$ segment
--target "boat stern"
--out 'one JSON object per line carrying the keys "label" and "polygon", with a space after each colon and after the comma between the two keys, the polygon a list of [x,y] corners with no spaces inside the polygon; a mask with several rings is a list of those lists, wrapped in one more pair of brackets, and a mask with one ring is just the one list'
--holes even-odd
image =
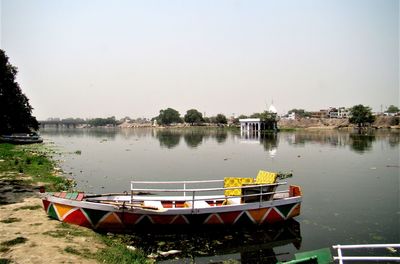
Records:
{"label": "boat stern", "polygon": [[300,202],[293,208],[292,207],[292,211],[290,215],[291,218],[300,215],[301,209],[301,205],[302,191],[300,186],[294,185],[290,185],[289,188],[289,197],[296,197],[300,198]]}

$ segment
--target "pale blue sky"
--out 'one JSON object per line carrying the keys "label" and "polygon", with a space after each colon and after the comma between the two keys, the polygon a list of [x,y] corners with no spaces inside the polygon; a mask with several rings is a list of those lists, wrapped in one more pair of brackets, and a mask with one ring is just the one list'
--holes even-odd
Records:
{"label": "pale blue sky", "polygon": [[5,50],[12,64],[19,68],[18,81],[35,109],[34,114],[40,119],[51,117],[103,117],[108,116],[155,117],[160,109],[171,107],[177,109],[183,115],[189,108],[195,108],[209,116],[217,114],[249,114],[263,111],[273,101],[280,114],[294,108],[317,110],[331,106],[352,106],[359,103],[371,106],[375,112],[391,104],[399,105],[399,0],[331,0],[235,1],[187,1],[156,1],[34,0],[1,0],[1,48]]}

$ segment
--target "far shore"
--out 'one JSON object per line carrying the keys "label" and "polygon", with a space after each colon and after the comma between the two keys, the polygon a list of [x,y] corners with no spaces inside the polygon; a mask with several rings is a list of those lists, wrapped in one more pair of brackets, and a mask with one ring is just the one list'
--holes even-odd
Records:
{"label": "far shore", "polygon": [[[301,130],[305,129],[310,130],[351,129],[358,129],[357,125],[350,123],[348,119],[324,118],[303,118],[294,120],[284,119],[280,119],[278,122],[278,129],[285,131],[286,130]],[[214,124],[206,123],[196,124],[180,123],[168,125],[155,125],[151,122],[145,123],[141,123],[127,122],[114,126],[109,125],[107,126],[91,127],[87,125],[76,126],[76,128],[116,128],[153,128],[162,129],[171,128],[175,129],[194,128],[192,127],[201,128],[221,128],[240,129],[240,125],[235,123],[221,124]],[[375,121],[375,122],[364,128],[381,129],[400,129],[399,121],[400,117],[394,116],[395,117],[387,116],[378,116]]]}

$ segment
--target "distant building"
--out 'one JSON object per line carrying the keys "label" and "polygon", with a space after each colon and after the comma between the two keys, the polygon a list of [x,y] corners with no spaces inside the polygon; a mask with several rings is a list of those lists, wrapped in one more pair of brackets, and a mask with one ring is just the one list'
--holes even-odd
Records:
{"label": "distant building", "polygon": [[382,113],[385,115],[383,116],[400,116],[400,112],[395,113],[387,112]]}
{"label": "distant building", "polygon": [[290,114],[289,112],[287,119],[291,120],[295,120],[296,118],[296,113],[295,112],[291,112]]}
{"label": "distant building", "polygon": [[249,132],[252,131],[260,131],[262,126],[262,122],[260,118],[247,118],[245,119],[239,119],[241,131]]}
{"label": "distant building", "polygon": [[313,118],[325,118],[329,117],[328,110],[321,109],[323,110],[312,112],[310,112],[310,117]]}
{"label": "distant building", "polygon": [[342,107],[337,108],[331,107],[328,110],[328,114],[329,118],[348,118],[350,115],[350,110],[348,108]]}

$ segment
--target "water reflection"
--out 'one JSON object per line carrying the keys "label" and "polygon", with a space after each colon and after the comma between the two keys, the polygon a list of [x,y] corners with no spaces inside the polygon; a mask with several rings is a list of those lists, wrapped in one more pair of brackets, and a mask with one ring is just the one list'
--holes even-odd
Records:
{"label": "water reflection", "polygon": [[166,129],[164,130],[160,130],[156,131],[155,136],[159,141],[161,147],[167,147],[165,148],[171,149],[177,146],[180,142],[181,134],[177,131],[175,131]]}
{"label": "water reflection", "polygon": [[186,143],[188,147],[195,148],[199,146],[202,142],[203,140],[204,134],[198,133],[194,131],[193,131],[189,133],[185,133],[183,136]]}
{"label": "water reflection", "polygon": [[277,152],[279,139],[278,138],[278,133],[264,133],[249,131],[251,132],[247,132],[241,133],[241,142],[244,143],[258,143],[262,145],[263,145],[265,151],[267,151],[272,158],[276,156]]}
{"label": "water reflection", "polygon": [[296,131],[295,133],[291,133],[287,134],[286,140],[290,145],[299,146],[303,146],[307,143],[326,145],[331,145],[337,147],[343,147],[349,144],[349,132],[341,132],[337,130],[331,130],[327,131],[323,130],[317,131],[309,131],[303,130],[301,131]]}
{"label": "water reflection", "polygon": [[220,144],[225,142],[228,136],[228,134],[226,130],[218,129],[220,130],[217,130],[215,134],[214,134],[211,136],[216,138],[215,139],[219,144],[220,142]]}
{"label": "water reflection", "polygon": [[117,128],[93,128],[89,129],[83,128],[84,129],[76,128],[77,129],[71,128],[47,128],[42,130],[41,129],[41,134],[53,137],[75,137],[79,138],[88,137],[101,138],[114,139],[119,132],[122,131]]}
{"label": "water reflection", "polygon": [[270,155],[275,155],[278,147],[278,137],[277,133],[269,133],[261,136],[261,144],[263,145],[264,149],[270,153]]}
{"label": "water reflection", "polygon": [[186,129],[170,129],[154,130],[154,135],[159,141],[161,147],[166,147],[171,149],[179,145],[181,139],[183,136],[184,141],[189,148],[196,148],[200,146],[204,140],[210,138],[221,144],[227,140],[228,136],[228,131],[221,129],[195,129],[188,128]]}
{"label": "water reflection", "polygon": [[372,150],[373,142],[376,140],[375,135],[358,133],[353,133],[349,135],[350,141],[350,148],[356,152],[359,153],[364,153],[364,152]]}
{"label": "water reflection", "polygon": [[210,139],[220,144],[225,144],[230,135],[232,138],[239,137],[241,142],[250,143],[261,144],[271,157],[276,157],[279,141],[283,141],[294,147],[304,147],[308,144],[328,145],[337,148],[343,148],[349,146],[351,150],[360,154],[371,151],[376,140],[387,142],[390,147],[397,147],[400,143],[400,131],[395,130],[387,131],[373,130],[357,132],[353,132],[337,130],[320,130],[316,131],[302,130],[293,132],[265,133],[254,132],[242,133],[234,130],[201,128],[167,129],[142,128],[136,129],[100,128],[80,129],[51,128],[41,131],[43,135],[47,135],[53,137],[75,137],[80,138],[89,137],[113,140],[118,136],[126,139],[135,138],[153,137],[157,139],[162,148],[172,149],[179,146],[182,136],[186,145],[190,148],[199,148],[205,141]]}
{"label": "water reflection", "polygon": [[[147,254],[152,255],[159,260],[167,260],[179,258],[179,262],[210,263],[211,260],[219,262],[229,260],[238,260],[242,263],[276,263],[279,259],[290,259],[288,252],[275,252],[274,248],[287,245],[292,245],[298,250],[301,245],[301,238],[300,225],[296,220],[291,220],[280,224],[264,226],[250,226],[237,228],[227,227],[203,227],[189,228],[161,228],[150,232],[140,231],[128,236],[124,236],[128,243],[135,247],[140,248]],[[178,252],[179,253],[168,255],[168,252]]]}

